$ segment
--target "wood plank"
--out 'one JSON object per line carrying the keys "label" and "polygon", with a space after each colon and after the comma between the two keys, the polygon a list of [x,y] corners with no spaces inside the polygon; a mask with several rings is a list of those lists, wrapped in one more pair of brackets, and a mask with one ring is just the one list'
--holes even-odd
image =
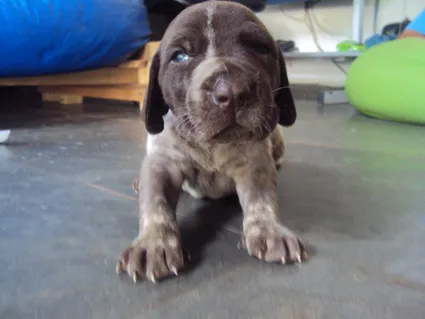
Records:
{"label": "wood plank", "polygon": [[64,95],[77,95],[87,97],[107,99],[127,101],[132,101],[139,102],[143,100],[146,89],[146,86],[134,85],[111,85],[109,86],[44,86],[39,88],[39,91],[44,94],[46,93]]}
{"label": "wood plank", "polygon": [[155,54],[159,48],[160,44],[160,42],[148,42],[143,50],[139,59],[135,59],[126,61],[122,63],[117,67],[122,68],[142,68],[146,67],[149,62],[151,62],[152,59]]}
{"label": "wood plank", "polygon": [[53,93],[43,93],[42,96],[43,101],[50,102],[58,102],[62,104],[82,104],[83,102],[83,97],[79,95],[64,95]]}
{"label": "wood plank", "polygon": [[130,60],[123,63],[118,66],[120,68],[138,68],[142,67],[142,62],[139,60]]}
{"label": "wood plank", "polygon": [[145,86],[147,86],[149,82],[149,73],[152,61],[153,58],[159,48],[160,44],[160,42],[151,42],[146,45],[141,61],[145,64],[144,65],[144,67],[139,68],[139,84]]}
{"label": "wood plank", "polygon": [[149,73],[150,64],[149,63],[149,67],[144,68],[140,68],[139,71],[139,80],[138,84],[145,87],[148,85],[149,81],[150,74]]}
{"label": "wood plank", "polygon": [[145,62],[150,62],[158,50],[160,46],[160,42],[148,42],[145,46],[142,53],[141,60]]}
{"label": "wood plank", "polygon": [[148,72],[151,60],[160,46],[160,42],[148,42],[144,49],[140,60],[135,60],[127,61],[116,67],[112,67],[86,71],[63,74],[57,74],[42,76],[20,77],[12,77],[0,78],[0,86],[55,86],[62,85],[66,86],[97,85],[115,85],[132,84],[147,85],[149,78]]}

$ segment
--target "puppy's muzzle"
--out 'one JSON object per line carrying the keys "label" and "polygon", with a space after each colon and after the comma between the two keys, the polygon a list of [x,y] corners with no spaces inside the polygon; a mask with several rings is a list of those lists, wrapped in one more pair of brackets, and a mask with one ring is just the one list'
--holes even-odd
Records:
{"label": "puppy's muzzle", "polygon": [[263,81],[259,81],[262,71],[255,69],[247,63],[235,62],[221,59],[206,61],[198,67],[192,80],[193,85],[188,92],[189,103],[190,107],[189,117],[198,133],[199,139],[208,140],[212,138],[220,139],[224,136],[232,139],[249,137],[253,134],[257,136],[264,135],[273,128],[277,119],[276,109],[272,107],[273,99],[270,86],[267,80],[267,75],[263,74]]}

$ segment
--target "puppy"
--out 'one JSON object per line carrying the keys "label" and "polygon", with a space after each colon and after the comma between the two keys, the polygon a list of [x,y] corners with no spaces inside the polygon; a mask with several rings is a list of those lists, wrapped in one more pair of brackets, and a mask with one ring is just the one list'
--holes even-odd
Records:
{"label": "puppy", "polygon": [[207,1],[189,7],[180,13],[169,26],[161,42],[160,49],[153,58],[143,112],[145,124],[148,132],[147,153],[141,168],[142,183],[135,183],[139,196],[139,234],[130,247],[123,252],[117,268],[118,272],[125,271],[135,281],[146,279],[155,282],[159,279],[177,274],[183,268],[185,260],[176,218],[176,208],[180,193],[184,190],[196,198],[218,198],[237,193],[244,214],[243,223],[243,234],[240,244],[251,256],[270,262],[301,262],[306,256],[304,247],[297,235],[280,223],[276,189],[278,168],[282,161],[284,149],[282,126],[290,126],[295,122],[296,112],[283,57],[271,35],[251,10],[241,5],[225,1]]}

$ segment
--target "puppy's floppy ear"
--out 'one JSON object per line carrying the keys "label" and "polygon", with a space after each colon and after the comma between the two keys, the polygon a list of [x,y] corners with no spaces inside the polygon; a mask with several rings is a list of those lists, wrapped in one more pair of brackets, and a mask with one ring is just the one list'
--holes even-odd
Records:
{"label": "puppy's floppy ear", "polygon": [[286,126],[292,126],[296,120],[297,114],[291,90],[289,86],[289,81],[288,79],[286,65],[281,51],[278,47],[280,81],[278,89],[276,87],[275,103],[279,110],[279,124]]}
{"label": "puppy's floppy ear", "polygon": [[164,123],[163,116],[167,113],[169,109],[164,100],[161,88],[159,84],[160,55],[159,50],[154,56],[151,65],[149,77],[149,83],[147,87],[142,110],[142,116],[143,116],[146,128],[149,134],[158,134],[162,132],[164,128]]}

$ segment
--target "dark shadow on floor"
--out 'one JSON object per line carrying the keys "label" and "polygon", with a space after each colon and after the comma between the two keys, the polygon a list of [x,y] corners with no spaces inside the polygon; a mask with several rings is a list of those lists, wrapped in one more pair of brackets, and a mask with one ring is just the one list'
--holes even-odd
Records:
{"label": "dark shadow on floor", "polygon": [[178,216],[183,245],[190,255],[190,259],[185,270],[189,272],[198,266],[203,261],[203,253],[205,249],[209,244],[213,243],[216,238],[223,230],[223,226],[227,224],[231,220],[241,215],[241,208],[238,200],[236,196],[232,196],[221,200],[197,200],[192,198],[187,194],[183,194],[178,206]]}
{"label": "dark shadow on floor", "polygon": [[57,103],[50,102],[42,103],[41,96],[33,87],[11,87],[9,88],[0,88],[0,130],[7,129],[23,129],[47,127],[62,125],[87,125],[97,122],[106,122],[120,119],[133,118],[139,114],[139,107],[135,103],[103,100],[86,98],[83,105],[61,105]]}

